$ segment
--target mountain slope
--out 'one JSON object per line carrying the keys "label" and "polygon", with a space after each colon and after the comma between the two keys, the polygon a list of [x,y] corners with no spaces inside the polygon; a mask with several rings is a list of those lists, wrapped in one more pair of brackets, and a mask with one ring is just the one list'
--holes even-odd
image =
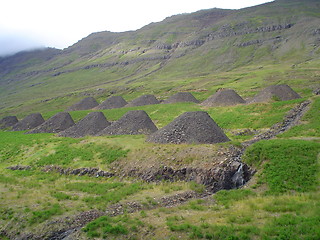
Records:
{"label": "mountain slope", "polygon": [[[245,96],[252,96],[256,89],[266,85],[263,79],[273,79],[276,83],[281,79],[290,85],[288,74],[296,78],[300,78],[299,64],[308,63],[308,83],[292,82],[293,88],[298,88],[307,93],[314,85],[316,69],[319,65],[320,45],[320,13],[320,3],[314,0],[300,1],[278,0],[274,2],[239,10],[227,10],[215,9],[205,10],[190,14],[183,14],[170,17],[161,22],[150,24],[136,31],[120,33],[102,32],[92,34],[70,47],[49,58],[27,65],[27,59],[9,68],[6,63],[7,59],[0,59],[1,78],[0,83],[0,114],[8,114],[13,109],[25,112],[43,108],[45,102],[48,111],[63,108],[68,101],[75,102],[83,95],[92,95],[103,98],[113,93],[121,94],[130,99],[143,93],[155,93],[161,97],[169,91],[188,90],[212,90],[218,86],[238,81],[240,90]],[[251,76],[254,82],[246,80],[244,76],[250,73],[260,78]],[[277,72],[282,71],[281,76],[274,77],[273,71]],[[96,91],[97,87],[105,91]],[[206,95],[198,94],[204,99]],[[293,69],[293,65],[299,69]],[[3,71],[5,65],[7,70]]]}

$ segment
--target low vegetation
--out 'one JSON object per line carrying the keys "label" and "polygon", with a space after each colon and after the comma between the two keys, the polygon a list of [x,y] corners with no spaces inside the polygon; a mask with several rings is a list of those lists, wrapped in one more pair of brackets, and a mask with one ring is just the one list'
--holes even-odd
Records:
{"label": "low vegetation", "polygon": [[[89,223],[82,229],[81,236],[85,238],[138,239],[142,237],[152,239],[255,239],[318,239],[319,209],[319,142],[316,137],[309,140],[291,138],[296,136],[308,137],[310,132],[317,129],[317,119],[315,113],[319,99],[315,98],[309,112],[303,117],[303,124],[295,127],[273,140],[261,141],[250,146],[245,153],[244,161],[258,170],[255,176],[244,189],[230,190],[222,190],[212,196],[201,199],[191,200],[181,205],[169,208],[159,206],[156,200],[164,196],[191,190],[201,194],[205,192],[205,186],[193,182],[187,183],[171,182],[147,183],[128,178],[125,179],[68,175],[41,171],[46,165],[54,165],[70,169],[97,167],[102,170],[109,171],[138,162],[151,164],[154,156],[164,157],[177,156],[190,150],[189,158],[183,158],[184,164],[196,164],[201,161],[209,161],[200,154],[192,156],[207,147],[198,145],[165,146],[145,143],[145,136],[88,137],[77,139],[57,137],[52,134],[27,134],[5,131],[0,132],[0,184],[2,193],[0,206],[1,216],[0,221],[6,230],[19,226],[20,232],[39,231],[50,221],[64,217],[71,217],[80,212],[92,210],[104,211],[114,204],[135,201],[140,202],[144,209],[114,217],[103,216]],[[253,135],[242,137],[234,134],[254,125],[256,130],[261,131],[282,119],[286,112],[302,100],[289,101],[215,108],[206,109],[220,126],[228,126],[227,135],[234,140],[230,143],[237,145],[246,139],[250,139]],[[163,126],[177,115],[176,107],[182,111],[193,110],[201,110],[196,104],[178,104],[141,107],[150,114],[158,126]],[[119,118],[128,108],[118,112],[104,109],[104,113],[114,120]],[[5,168],[13,165],[30,166],[27,170],[15,171]],[[72,112],[74,117],[79,119],[89,111]],[[211,146],[212,150],[225,148],[229,143]]]}

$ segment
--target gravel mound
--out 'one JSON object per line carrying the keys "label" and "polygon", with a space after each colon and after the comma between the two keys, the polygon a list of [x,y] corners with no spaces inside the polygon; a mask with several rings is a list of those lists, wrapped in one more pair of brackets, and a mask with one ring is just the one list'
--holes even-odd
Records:
{"label": "gravel mound", "polygon": [[252,99],[251,103],[260,102],[267,102],[272,100],[273,99],[278,99],[282,101],[290,100],[294,99],[301,98],[301,96],[295,92],[292,88],[285,84],[281,84],[283,85],[273,85],[268,87],[264,89],[259,93]]}
{"label": "gravel mound", "polygon": [[74,125],[74,122],[72,118],[69,113],[65,112],[60,112],[50,118],[39,126],[30,131],[26,132],[26,134],[37,133],[57,133],[67,129],[68,128]]}
{"label": "gravel mound", "polygon": [[3,118],[0,121],[0,129],[2,129],[10,127],[14,125],[18,122],[18,120],[16,116],[7,116]]}
{"label": "gravel mound", "polygon": [[58,136],[67,137],[79,138],[82,137],[89,135],[94,135],[104,129],[111,124],[111,123],[107,121],[107,120],[102,112],[91,112],[85,117],[73,126],[59,133]]}
{"label": "gravel mound", "polygon": [[98,110],[107,109],[119,108],[123,107],[128,104],[121,96],[112,96],[100,104],[96,107],[94,108]]}
{"label": "gravel mound", "polygon": [[165,104],[181,102],[190,102],[199,103],[199,101],[189,92],[180,92],[175,94],[163,102]]}
{"label": "gravel mound", "polygon": [[220,106],[229,106],[239,104],[244,104],[245,102],[245,100],[240,97],[234,90],[230,89],[223,89],[216,92],[216,93],[200,104],[203,106],[211,107]]}
{"label": "gravel mound", "polygon": [[70,111],[85,110],[91,109],[99,105],[95,98],[91,97],[87,97],[76,103],[67,109],[66,111]]}
{"label": "gravel mound", "polygon": [[140,96],[140,97],[133,100],[125,106],[128,107],[140,106],[147,105],[158,104],[160,103],[156,98],[154,95],[142,95],[144,96]]}
{"label": "gravel mound", "polygon": [[109,135],[129,135],[146,134],[150,134],[158,130],[146,112],[142,110],[136,110],[134,111],[130,111],[128,112],[122,117],[117,121],[113,123],[97,134],[98,136]]}
{"label": "gravel mound", "polygon": [[27,116],[23,119],[14,125],[12,128],[13,131],[18,131],[29,130],[39,126],[40,125],[45,122],[45,121],[40,113],[34,113]]}
{"label": "gravel mound", "polygon": [[173,121],[166,126],[149,136],[147,140],[148,142],[159,143],[170,143],[179,144],[183,143],[194,144],[192,143],[201,144],[207,144],[225,142],[230,141],[228,138],[220,128],[209,115],[207,112],[198,111],[200,112],[186,112],[181,115]]}

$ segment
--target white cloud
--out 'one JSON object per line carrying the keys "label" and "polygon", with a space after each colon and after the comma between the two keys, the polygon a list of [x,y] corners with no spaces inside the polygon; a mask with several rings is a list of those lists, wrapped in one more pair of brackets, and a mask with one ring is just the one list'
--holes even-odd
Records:
{"label": "white cloud", "polygon": [[[108,30],[117,32],[137,29],[152,22],[157,22],[163,20],[164,18],[175,14],[193,12],[198,10],[212,8],[224,8],[235,9],[260,4],[268,0],[199,0],[195,1],[177,0],[163,0],[159,1],[151,0],[93,0],[89,1],[73,0],[9,0],[5,0],[0,2],[0,42],[4,38],[3,29],[7,29],[19,36],[23,35],[24,39],[35,39],[41,45],[60,48],[65,48],[93,32]],[[3,50],[8,46],[0,45],[0,55]]]}

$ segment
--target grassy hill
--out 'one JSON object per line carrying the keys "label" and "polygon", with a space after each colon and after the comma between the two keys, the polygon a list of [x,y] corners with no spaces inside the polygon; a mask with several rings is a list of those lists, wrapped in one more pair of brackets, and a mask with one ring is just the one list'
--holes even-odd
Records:
{"label": "grassy hill", "polygon": [[[312,92],[320,87],[320,40],[320,3],[315,0],[278,0],[271,3],[239,10],[212,9],[169,17],[162,22],[150,24],[136,31],[120,33],[102,32],[92,34],[65,50],[46,49],[18,54],[0,60],[0,117],[15,115],[20,119],[30,113],[41,112],[45,120],[87,96],[92,96],[101,102],[111,95],[121,95],[128,101],[144,94],[153,94],[162,100],[180,91],[191,91],[198,100],[203,101],[220,88],[233,88],[244,98],[249,99],[263,88],[273,84],[288,84],[301,95],[301,99],[281,101],[275,98],[270,102],[221,107],[206,107],[193,103],[161,104],[101,110],[109,121],[117,120],[130,110],[145,110],[158,128],[162,128],[186,111],[206,111],[224,131],[231,142],[216,144],[148,144],[144,135],[103,136],[97,137],[90,136],[78,139],[59,137],[53,134],[27,134],[0,129],[0,239],[7,239],[319,239],[320,209],[319,201],[320,97]],[[307,100],[311,102],[295,125],[273,138],[259,141],[247,147],[246,143],[292,119],[286,116]],[[214,188],[210,181],[218,183],[221,179],[234,177],[228,175],[228,169],[239,165],[237,172],[248,167],[252,175],[247,183],[239,189],[230,189],[226,186]],[[93,110],[69,112],[76,123]]]}
{"label": "grassy hill", "polygon": [[120,33],[102,32],[92,34],[70,47],[60,52],[50,50],[42,51],[51,57],[44,58],[35,53],[32,58],[30,53],[20,54],[1,60],[0,69],[6,68],[6,71],[1,70],[0,86],[0,116],[16,113],[26,113],[45,109],[50,110],[63,109],[80,99],[84,95],[92,95],[101,100],[112,94],[122,95],[129,100],[144,93],[153,93],[162,98],[182,90],[196,91],[200,99],[204,99],[219,87],[233,87],[245,96],[251,96],[264,86],[277,83],[287,83],[304,96],[310,95],[312,89],[317,87],[319,60],[319,1],[307,1],[278,1],[254,7],[238,10],[225,10],[217,9],[205,10],[190,14],[184,14],[170,17],[161,22],[148,25],[136,31]]}

